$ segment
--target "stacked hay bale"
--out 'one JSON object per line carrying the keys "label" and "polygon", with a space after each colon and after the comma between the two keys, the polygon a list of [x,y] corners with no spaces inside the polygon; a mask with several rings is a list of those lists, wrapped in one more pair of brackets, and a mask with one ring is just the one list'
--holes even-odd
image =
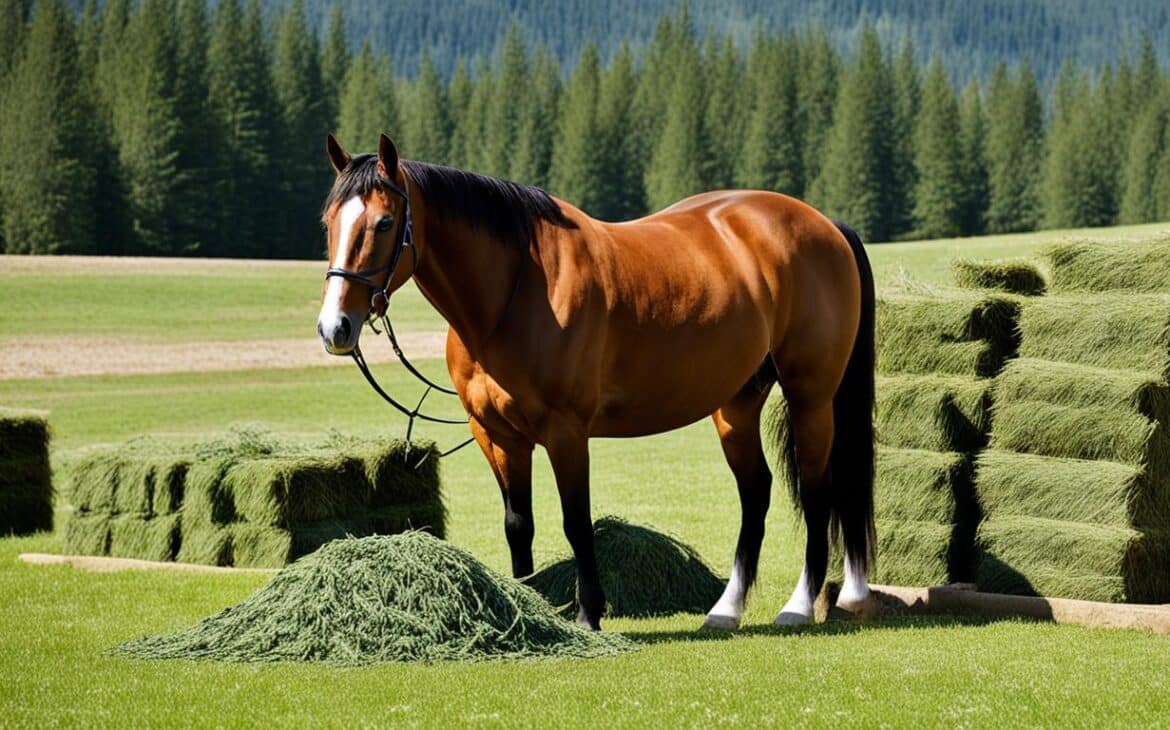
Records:
{"label": "stacked hay bale", "polygon": [[1019,306],[1018,298],[1000,293],[963,291],[917,295],[887,295],[878,302],[877,339],[876,427],[878,440],[875,494],[879,557],[875,582],[928,586],[972,579],[975,565],[974,534],[980,516],[972,481],[972,459],[986,443],[990,426],[990,379],[1015,352],[1017,341],[1015,332]]}
{"label": "stacked hay bale", "polygon": [[426,529],[441,536],[445,528],[445,512],[439,490],[438,459],[432,447],[414,448],[407,459],[407,445],[398,441],[382,448],[360,443],[311,446],[280,443],[268,435],[240,429],[194,447],[145,438],[90,454],[73,467],[73,498],[76,511],[66,531],[67,552],[245,567],[278,567],[312,551],[331,540],[348,535],[392,534],[411,528]]}
{"label": "stacked hay bale", "polygon": [[12,534],[22,535],[53,528],[53,495],[49,454],[50,433],[44,413],[0,408],[0,536]]}
{"label": "stacked hay bale", "polygon": [[1010,363],[997,380],[991,446],[978,460],[977,488],[986,517],[978,532],[983,554],[978,573],[979,587],[991,591],[1110,601],[1170,602],[1170,412],[1170,281],[1170,240],[1144,244],[1068,244],[1047,250],[1053,294],[1027,303],[1021,315],[1020,359]]}

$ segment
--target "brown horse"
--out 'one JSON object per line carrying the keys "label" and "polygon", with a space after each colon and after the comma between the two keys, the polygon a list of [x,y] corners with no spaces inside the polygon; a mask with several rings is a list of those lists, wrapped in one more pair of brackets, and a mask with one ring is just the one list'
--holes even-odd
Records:
{"label": "brown horse", "polygon": [[755,577],[772,480],[760,441],[761,411],[771,387],[778,380],[787,403],[786,443],[791,480],[808,528],[805,566],[795,591],[776,619],[777,624],[807,623],[827,572],[831,530],[844,538],[846,579],[838,605],[858,604],[868,596],[867,574],[873,559],[873,280],[864,249],[856,233],[795,199],[765,191],[731,191],[700,194],[638,221],[604,224],[541,190],[446,167],[399,159],[394,143],[383,134],[378,153],[350,157],[330,135],[326,150],[338,175],[324,207],[331,265],[317,328],[328,352],[351,354],[370,310],[381,311],[389,294],[413,276],[419,289],[449,324],[446,355],[449,373],[503,496],[505,532],[516,577],[532,573],[531,459],[535,445],[544,446],[554,470],[566,535],[577,561],[580,620],[597,629],[605,605],[594,552],[589,485],[589,438],[655,435],[712,416],[740,494],[742,519],[732,575],[723,595],[707,616],[708,627],[738,627],[747,592]]}

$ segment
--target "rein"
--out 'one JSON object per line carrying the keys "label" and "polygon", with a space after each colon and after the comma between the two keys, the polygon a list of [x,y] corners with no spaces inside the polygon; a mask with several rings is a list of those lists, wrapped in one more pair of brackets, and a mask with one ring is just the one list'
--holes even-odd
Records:
{"label": "rein", "polygon": [[[382,184],[402,198],[405,204],[405,220],[398,233],[390,261],[387,265],[373,269],[355,271],[339,267],[330,267],[325,274],[325,279],[340,277],[349,281],[365,285],[372,290],[370,309],[365,322],[377,334],[382,334],[374,323],[379,320],[397,358],[416,379],[425,385],[426,389],[414,407],[410,408],[400,402],[382,388],[370,370],[359,345],[354,347],[351,357],[373,390],[384,400],[408,419],[405,458],[409,458],[413,428],[416,420],[442,424],[462,424],[470,422],[470,418],[456,419],[434,416],[422,412],[423,405],[432,391],[458,397],[457,391],[434,382],[415,367],[405,355],[398,341],[390,319],[390,294],[388,290],[400,263],[405,250],[409,249],[411,254],[411,277],[417,272],[418,254],[414,244],[410,197],[408,191],[389,180],[383,180]],[[499,328],[511,307],[519,288],[523,265],[517,271],[509,297],[504,308],[484,339],[485,344]],[[444,458],[470,444],[475,438],[471,437],[438,455]],[[384,284],[378,285],[373,278],[383,274],[387,275]],[[427,460],[425,455],[413,468],[418,468]]]}

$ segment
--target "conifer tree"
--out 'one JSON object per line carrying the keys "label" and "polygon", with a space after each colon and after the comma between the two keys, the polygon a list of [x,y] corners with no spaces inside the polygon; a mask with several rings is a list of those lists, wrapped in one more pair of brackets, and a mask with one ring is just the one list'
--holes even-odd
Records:
{"label": "conifer tree", "polygon": [[459,59],[447,90],[447,97],[450,131],[447,154],[445,161],[454,167],[470,167],[466,151],[466,136],[469,130],[467,118],[473,93],[473,85],[463,59]]}
{"label": "conifer tree", "polygon": [[708,159],[710,146],[704,125],[703,103],[704,93],[701,72],[697,64],[686,64],[676,69],[677,76],[666,111],[665,125],[645,173],[645,184],[648,206],[651,211],[657,211],[683,198],[703,191],[707,186],[705,163]]}
{"label": "conifer tree", "polygon": [[217,161],[209,154],[220,141],[208,99],[208,73],[209,24],[205,0],[180,0],[176,11],[175,68],[175,105],[182,123],[179,128],[177,167],[181,172],[182,184],[177,193],[179,201],[172,226],[176,249],[186,252],[206,252],[214,242],[218,217],[213,178]]}
{"label": "conifer tree", "polygon": [[280,242],[272,240],[274,201],[271,194],[273,129],[275,125],[275,113],[270,91],[272,86],[258,0],[251,0],[245,13],[237,0],[221,0],[217,6],[208,53],[208,95],[216,131],[215,168],[218,240],[208,242],[206,251],[211,255],[252,257],[272,253],[289,256],[286,250],[271,250]]}
{"label": "conifer tree", "polygon": [[823,28],[811,32],[800,41],[799,62],[797,68],[798,82],[797,103],[804,150],[802,164],[806,190],[820,174],[827,137],[833,125],[838,86],[840,59]]}
{"label": "conifer tree", "polygon": [[330,9],[329,19],[321,54],[320,62],[325,113],[331,129],[337,130],[341,92],[350,62],[350,53],[344,27],[344,21],[339,1],[335,0]]}
{"label": "conifer tree", "polygon": [[892,68],[893,84],[892,159],[892,173],[890,195],[891,235],[897,236],[910,230],[916,223],[914,194],[917,188],[916,146],[915,133],[921,93],[919,73],[912,41],[906,36]]}
{"label": "conifer tree", "polygon": [[1130,91],[1131,95],[1128,108],[1131,115],[1140,116],[1147,106],[1158,98],[1161,90],[1162,78],[1157,55],[1152,38],[1148,32],[1143,34],[1142,44]]}
{"label": "conifer tree", "polygon": [[755,95],[741,153],[736,182],[739,187],[776,191],[799,197],[803,194],[802,176],[803,150],[798,121],[796,79],[794,48],[785,43],[765,41],[766,45],[754,52],[760,55],[753,86]]}
{"label": "conifer tree", "polygon": [[330,128],[320,67],[317,42],[306,21],[302,0],[294,0],[281,19],[277,31],[273,63],[274,88],[280,115],[280,139],[282,152],[277,158],[286,232],[285,255],[312,258],[320,257],[323,245],[317,214],[319,202],[330,179],[330,171],[321,154],[322,141]]}
{"label": "conifer tree", "polygon": [[1156,184],[1160,165],[1170,149],[1170,104],[1165,103],[1168,95],[1164,94],[1147,106],[1144,112],[1136,123],[1128,145],[1124,196],[1121,202],[1119,222],[1125,224],[1136,224],[1159,220],[1159,208]]}
{"label": "conifer tree", "polygon": [[528,53],[523,41],[518,23],[514,21],[505,36],[500,56],[493,92],[489,98],[484,121],[484,134],[479,168],[489,174],[507,178],[511,169],[511,156],[517,143],[524,109],[530,93],[529,82]]}
{"label": "conifer tree", "polygon": [[447,95],[429,52],[424,51],[420,64],[420,69],[412,90],[412,103],[404,107],[402,120],[404,141],[402,152],[411,158],[439,163],[447,162],[452,123]]}
{"label": "conifer tree", "polygon": [[649,163],[651,154],[662,134],[668,101],[679,67],[677,55],[684,41],[684,34],[690,30],[676,28],[674,19],[665,15],[660,17],[644,54],[643,66],[633,104],[633,125],[631,133],[637,141],[633,150],[638,156],[636,164],[639,169],[645,170]]}
{"label": "conifer tree", "polygon": [[963,92],[959,104],[959,145],[963,185],[960,200],[960,230],[963,235],[971,236],[983,234],[988,192],[986,149],[986,124],[978,79],[972,79]]}
{"label": "conifer tree", "polygon": [[1103,95],[1099,93],[1101,88],[1093,89],[1080,71],[1066,63],[1062,71],[1054,92],[1055,103],[1052,123],[1047,141],[1048,149],[1044,171],[1044,225],[1050,228],[1066,228],[1108,225],[1112,223],[1114,214],[1111,157],[1107,135]]}
{"label": "conifer tree", "polygon": [[491,67],[487,60],[481,57],[475,63],[474,81],[470,85],[471,92],[467,99],[466,106],[455,128],[452,149],[459,166],[482,172],[487,172],[483,167],[485,126],[485,122],[492,95],[496,86],[496,80]]}
{"label": "conifer tree", "polygon": [[872,26],[863,30],[859,53],[845,75],[839,91],[833,126],[826,144],[825,160],[819,179],[813,186],[811,198],[825,212],[848,223],[867,241],[887,241],[892,236],[894,175],[892,155],[893,118],[892,83],[877,35]]}
{"label": "conifer tree", "polygon": [[940,57],[935,56],[930,65],[924,83],[914,137],[914,160],[916,184],[914,194],[914,231],[916,236],[923,238],[941,238],[957,236],[961,231],[964,182],[961,147],[957,144],[961,138],[959,111],[954,92]]}
{"label": "conifer tree", "polygon": [[338,137],[349,149],[371,151],[376,149],[379,136],[383,131],[393,135],[397,128],[396,115],[395,92],[389,58],[383,55],[376,60],[367,41],[351,62],[342,93],[338,126]]}
{"label": "conifer tree", "polygon": [[629,44],[625,40],[601,79],[598,115],[601,139],[597,154],[602,193],[597,208],[589,213],[606,220],[617,221],[628,220],[642,215],[646,212],[645,193],[643,187],[643,171],[638,163],[642,159],[634,148],[638,141],[632,133],[634,114],[633,99],[639,84]]}
{"label": "conifer tree", "polygon": [[542,187],[547,187],[553,144],[556,134],[557,114],[562,88],[560,67],[555,58],[543,47],[538,47],[531,66],[529,90],[524,96],[514,150],[511,156],[509,177],[518,181]]}
{"label": "conifer tree", "polygon": [[602,132],[598,120],[598,102],[600,87],[600,60],[594,43],[587,43],[566,88],[559,129],[553,148],[549,183],[552,192],[588,212],[598,210],[604,202],[603,196],[601,158],[599,153],[604,143]]}
{"label": "conifer tree", "polygon": [[746,126],[743,110],[744,102],[744,80],[739,55],[730,36],[726,36],[723,43],[717,45],[712,37],[705,51],[705,65],[710,71],[704,123],[709,132],[710,147],[708,153],[710,160],[710,174],[707,183],[712,188],[725,189],[733,186],[736,178],[736,165]]}
{"label": "conifer tree", "polygon": [[114,146],[117,152],[118,166],[124,177],[127,214],[133,239],[130,250],[141,254],[162,255],[176,253],[171,225],[179,202],[177,195],[182,186],[178,166],[181,122],[176,102],[175,40],[171,31],[173,18],[172,7],[168,0],[143,0],[140,8],[130,19],[123,33],[124,45],[118,57],[114,96],[109,99]]}
{"label": "conifer tree", "polygon": [[1034,230],[1040,223],[1040,186],[1044,139],[1043,110],[1038,87],[1030,67],[1026,64],[1018,70],[1016,79],[1009,78],[1007,67],[1001,63],[993,73],[988,87],[987,108],[988,121],[987,146],[989,201],[986,222],[988,233],[1001,233]]}
{"label": "conifer tree", "polygon": [[43,254],[50,253],[87,253],[93,249],[95,218],[93,204],[95,168],[89,143],[92,135],[92,111],[79,84],[81,75],[77,65],[77,48],[71,16],[61,0],[38,0],[24,44],[24,49],[12,69],[0,110],[0,200],[4,200],[3,237],[7,253]]}

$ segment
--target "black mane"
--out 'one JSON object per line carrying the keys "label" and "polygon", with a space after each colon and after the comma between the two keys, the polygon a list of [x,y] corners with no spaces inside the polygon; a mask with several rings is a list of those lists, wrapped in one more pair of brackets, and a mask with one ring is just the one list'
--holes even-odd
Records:
{"label": "black mane", "polygon": [[[541,221],[565,228],[575,228],[576,224],[567,218],[554,200],[542,189],[445,166],[402,159],[401,164],[429,206],[437,209],[440,215],[457,217],[476,227],[485,229],[505,245],[526,249],[535,241],[535,225]],[[337,178],[324,204],[326,210],[355,196],[364,196],[376,189],[386,187],[389,182],[377,172],[377,154],[356,154]]]}

